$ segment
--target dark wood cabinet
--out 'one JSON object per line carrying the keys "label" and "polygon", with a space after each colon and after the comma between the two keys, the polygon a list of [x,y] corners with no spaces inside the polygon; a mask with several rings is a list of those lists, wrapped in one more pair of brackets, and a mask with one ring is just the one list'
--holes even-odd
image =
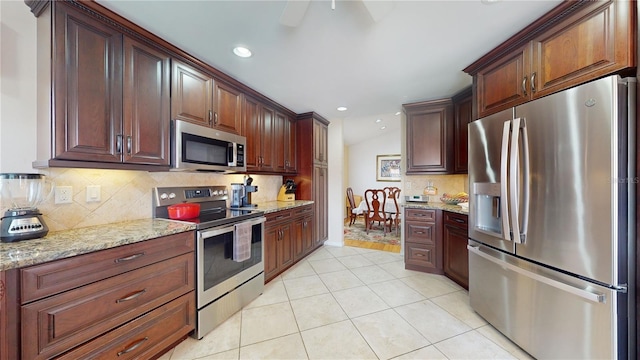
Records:
{"label": "dark wood cabinet", "polygon": [[[41,37],[38,44],[43,50],[41,55],[51,62],[51,107],[42,105],[40,109],[51,108],[51,113],[39,113],[39,125],[41,134],[51,131],[51,136],[45,141],[39,142],[38,157],[50,160],[34,162],[34,166],[99,167],[121,169],[169,169],[170,56],[164,50],[139,41],[126,35],[112,24],[82,10],[76,4],[64,2],[52,2],[40,16],[38,23],[39,31],[51,33],[51,38]],[[54,22],[54,27],[48,24],[49,19]],[[51,49],[51,57],[45,49]]]}
{"label": "dark wood cabinet", "polygon": [[290,117],[287,117],[285,123],[285,133],[284,140],[286,145],[285,148],[285,159],[286,173],[293,174],[297,174],[297,145],[296,124],[296,120]]}
{"label": "dark wood cabinet", "polygon": [[80,358],[105,351],[116,353],[143,354],[149,358],[159,355],[169,347],[186,336],[194,329],[195,321],[194,233],[187,232],[23,268],[18,270],[21,293],[19,308],[20,318],[19,325],[21,337],[32,341],[21,341],[19,358],[34,359],[52,358],[64,354],[65,358]]}
{"label": "dark wood cabinet", "polygon": [[444,261],[444,274],[466,289],[468,289],[469,277],[468,254],[467,248],[468,238],[468,215],[443,211],[443,221],[444,229],[443,233]]}
{"label": "dark wood cabinet", "polygon": [[269,281],[294,263],[294,256],[293,241],[292,239],[294,214],[292,210],[284,210],[272,213],[266,215],[264,246],[265,260],[265,282]]}
{"label": "dark wood cabinet", "polygon": [[54,151],[53,158],[62,160],[92,161],[117,163],[122,162],[122,151],[123,51],[123,33],[62,2],[54,2],[51,9],[55,24],[53,36],[53,72],[52,76],[54,111]]}
{"label": "dark wood cabinet", "polygon": [[274,125],[274,139],[273,143],[274,147],[274,171],[285,174],[288,173],[296,173],[297,169],[296,160],[296,142],[295,121],[283,113],[276,111]]}
{"label": "dark wood cabinet", "polygon": [[405,268],[407,269],[439,274],[443,274],[442,255],[443,250],[442,243],[442,230],[441,211],[432,209],[405,208],[404,214],[405,238]]}
{"label": "dark wood cabinet", "polygon": [[446,174],[452,172],[453,162],[453,103],[450,99],[430,101],[402,105],[405,114],[407,127],[406,143],[407,165],[406,174]]}
{"label": "dark wood cabinet", "polygon": [[634,41],[636,34],[636,24],[634,20],[635,2],[625,1],[596,1],[592,2],[564,2],[464,70],[474,77],[477,106],[477,119],[531,100],[610,74],[633,68],[636,64]]}
{"label": "dark wood cabinet", "polygon": [[294,261],[297,261],[309,254],[314,249],[313,232],[313,209],[312,205],[307,205],[296,210],[297,217],[294,221],[293,225],[294,231],[293,239],[294,243]]}
{"label": "dark wood cabinet", "polygon": [[247,171],[254,172],[265,172],[270,173],[274,172],[274,157],[275,151],[274,147],[275,137],[275,110],[265,105],[252,97],[246,96],[244,102],[244,111],[243,116],[244,122],[243,129],[247,140],[246,153],[245,157],[247,166]]}
{"label": "dark wood cabinet", "polygon": [[174,59],[173,63],[172,86],[172,118],[185,121],[231,133],[242,134],[242,118],[243,96],[241,91],[232,86],[217,80],[211,74]]}
{"label": "dark wood cabinet", "polygon": [[129,38],[124,37],[124,68],[123,129],[125,149],[123,162],[128,163],[170,165],[170,156],[170,58],[168,54],[158,49]]}
{"label": "dark wood cabinet", "polygon": [[316,113],[299,114],[296,122],[298,175],[294,179],[297,185],[296,194],[296,199],[303,200],[314,200],[314,243],[316,248],[321,245],[328,239],[328,176],[327,135],[329,122]]}
{"label": "dark wood cabinet", "polygon": [[466,174],[468,171],[468,125],[472,120],[472,89],[470,87],[455,95],[452,99],[454,106],[454,127],[453,146],[454,150],[453,165],[453,172],[457,174]]}

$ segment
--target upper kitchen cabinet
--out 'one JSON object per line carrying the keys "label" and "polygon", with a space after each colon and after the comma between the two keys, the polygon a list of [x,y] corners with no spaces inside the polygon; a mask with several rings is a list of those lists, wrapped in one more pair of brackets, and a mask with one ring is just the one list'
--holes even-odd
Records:
{"label": "upper kitchen cabinet", "polygon": [[40,86],[38,93],[38,136],[51,141],[38,141],[38,158],[50,160],[34,162],[34,166],[101,167],[131,169],[145,169],[150,164],[154,170],[169,169],[169,86],[170,56],[160,49],[126,36],[117,28],[85,11],[80,4],[54,1],[41,6],[38,21],[38,46],[40,50],[38,77]]}
{"label": "upper kitchen cabinet", "polygon": [[215,128],[227,132],[238,134],[242,134],[242,101],[243,95],[240,90],[220,81],[216,81],[212,75],[174,59],[172,82],[172,119],[183,120],[196,124]]}
{"label": "upper kitchen cabinet", "polygon": [[636,22],[634,14],[636,3],[631,1],[612,1],[564,2],[464,70],[474,77],[477,119],[485,116],[546,95],[613,73],[623,72],[636,66],[635,43]]}
{"label": "upper kitchen cabinet", "polygon": [[468,125],[472,120],[472,89],[470,87],[453,96],[452,100],[454,107],[454,147],[453,168],[453,172],[458,174],[463,173],[467,173],[468,169]]}
{"label": "upper kitchen cabinet", "polygon": [[274,126],[274,134],[275,138],[274,145],[274,153],[275,159],[274,168],[276,172],[285,173],[296,173],[296,145],[295,122],[286,115],[276,110]]}
{"label": "upper kitchen cabinet", "polygon": [[407,167],[406,174],[447,174],[452,172],[453,156],[453,104],[450,98],[409,104],[404,104],[403,108],[406,118],[406,141]]}

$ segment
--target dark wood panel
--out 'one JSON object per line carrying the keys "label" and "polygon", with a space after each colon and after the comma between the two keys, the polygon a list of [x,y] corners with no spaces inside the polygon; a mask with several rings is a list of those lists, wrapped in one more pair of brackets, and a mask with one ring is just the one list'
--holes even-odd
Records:
{"label": "dark wood panel", "polygon": [[213,97],[213,84],[214,80],[212,76],[180,62],[173,60],[172,78],[171,105],[172,119],[177,120],[182,120],[209,127],[213,120],[213,109],[212,105]]}
{"label": "dark wood panel", "polygon": [[20,287],[19,269],[11,269],[4,271],[0,271],[0,359],[5,360],[20,359],[20,305],[19,301]]}
{"label": "dark wood panel", "polygon": [[462,173],[464,174],[468,172],[468,124],[473,120],[472,97],[471,87],[470,87],[453,98],[454,106],[454,156],[453,173]]}
{"label": "dark wood panel", "polygon": [[216,80],[214,93],[216,104],[214,118],[214,127],[220,130],[237,134],[242,134],[242,113],[243,95],[239,90],[227,84],[217,81]]}
{"label": "dark wood panel", "polygon": [[243,103],[243,122],[244,136],[246,137],[245,158],[247,169],[247,171],[254,171],[258,169],[259,165],[262,146],[262,121],[261,116],[262,106],[257,100],[251,97],[245,96]]}
{"label": "dark wood panel", "polygon": [[155,48],[125,37],[124,44],[124,77],[123,122],[125,142],[124,162],[128,163],[145,164],[170,165],[170,143],[170,59],[169,55]]}
{"label": "dark wood panel", "polygon": [[122,34],[116,30],[95,20],[65,3],[56,3],[55,26],[59,30],[54,33],[54,52],[53,57],[54,77],[55,151],[54,158],[65,160],[83,160],[107,162],[121,162],[122,158],[116,146],[116,135],[122,134]]}
{"label": "dark wood panel", "polygon": [[407,174],[422,174],[426,173],[443,174],[450,173],[452,168],[453,146],[453,104],[449,99],[403,105],[407,120]]}
{"label": "dark wood panel", "polygon": [[262,145],[259,168],[263,171],[269,172],[274,171],[275,155],[275,120],[275,109],[264,105],[262,107]]}
{"label": "dark wood panel", "polygon": [[465,229],[449,225],[445,225],[443,235],[444,255],[444,274],[468,290],[469,274],[467,242],[467,232]]}
{"label": "dark wood panel", "polygon": [[274,163],[273,170],[277,172],[285,173],[287,169],[287,163],[286,165],[288,148],[289,144],[287,140],[288,125],[289,121],[282,113],[276,112],[274,119],[274,143],[273,141]]}

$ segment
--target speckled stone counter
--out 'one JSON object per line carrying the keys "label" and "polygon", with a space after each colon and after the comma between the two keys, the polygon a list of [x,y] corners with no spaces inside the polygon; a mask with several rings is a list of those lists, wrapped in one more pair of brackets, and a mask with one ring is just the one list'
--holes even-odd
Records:
{"label": "speckled stone counter", "polygon": [[450,205],[436,202],[432,203],[407,202],[403,204],[404,209],[405,208],[429,209],[443,210],[452,212],[462,214],[468,215],[468,210],[464,210],[461,206],[457,205]]}
{"label": "speckled stone counter", "polygon": [[263,211],[266,214],[270,213],[289,209],[306,205],[313,204],[315,201],[307,200],[294,200],[296,201],[288,202],[272,201],[268,202],[256,203],[257,207],[247,208],[245,209],[251,209]]}
{"label": "speckled stone counter", "polygon": [[56,232],[50,232],[45,238],[27,240],[11,243],[0,243],[0,271],[27,266],[120,246],[195,229],[195,225],[190,223],[161,219],[144,219]]}

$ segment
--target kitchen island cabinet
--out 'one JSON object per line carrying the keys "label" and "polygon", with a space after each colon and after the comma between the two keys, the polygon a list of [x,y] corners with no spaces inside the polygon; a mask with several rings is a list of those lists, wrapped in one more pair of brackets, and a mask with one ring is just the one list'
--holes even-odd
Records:
{"label": "kitchen island cabinet", "polygon": [[634,42],[637,24],[634,20],[637,3],[629,1],[589,1],[585,2],[564,2],[557,7],[463,70],[473,76],[477,115],[473,118],[480,118],[585,82],[614,73],[631,69],[636,66]]}
{"label": "kitchen island cabinet", "polygon": [[404,212],[405,225],[405,269],[414,270],[438,274],[443,274],[442,257],[442,230],[441,211],[433,209],[424,209],[406,208]]}

